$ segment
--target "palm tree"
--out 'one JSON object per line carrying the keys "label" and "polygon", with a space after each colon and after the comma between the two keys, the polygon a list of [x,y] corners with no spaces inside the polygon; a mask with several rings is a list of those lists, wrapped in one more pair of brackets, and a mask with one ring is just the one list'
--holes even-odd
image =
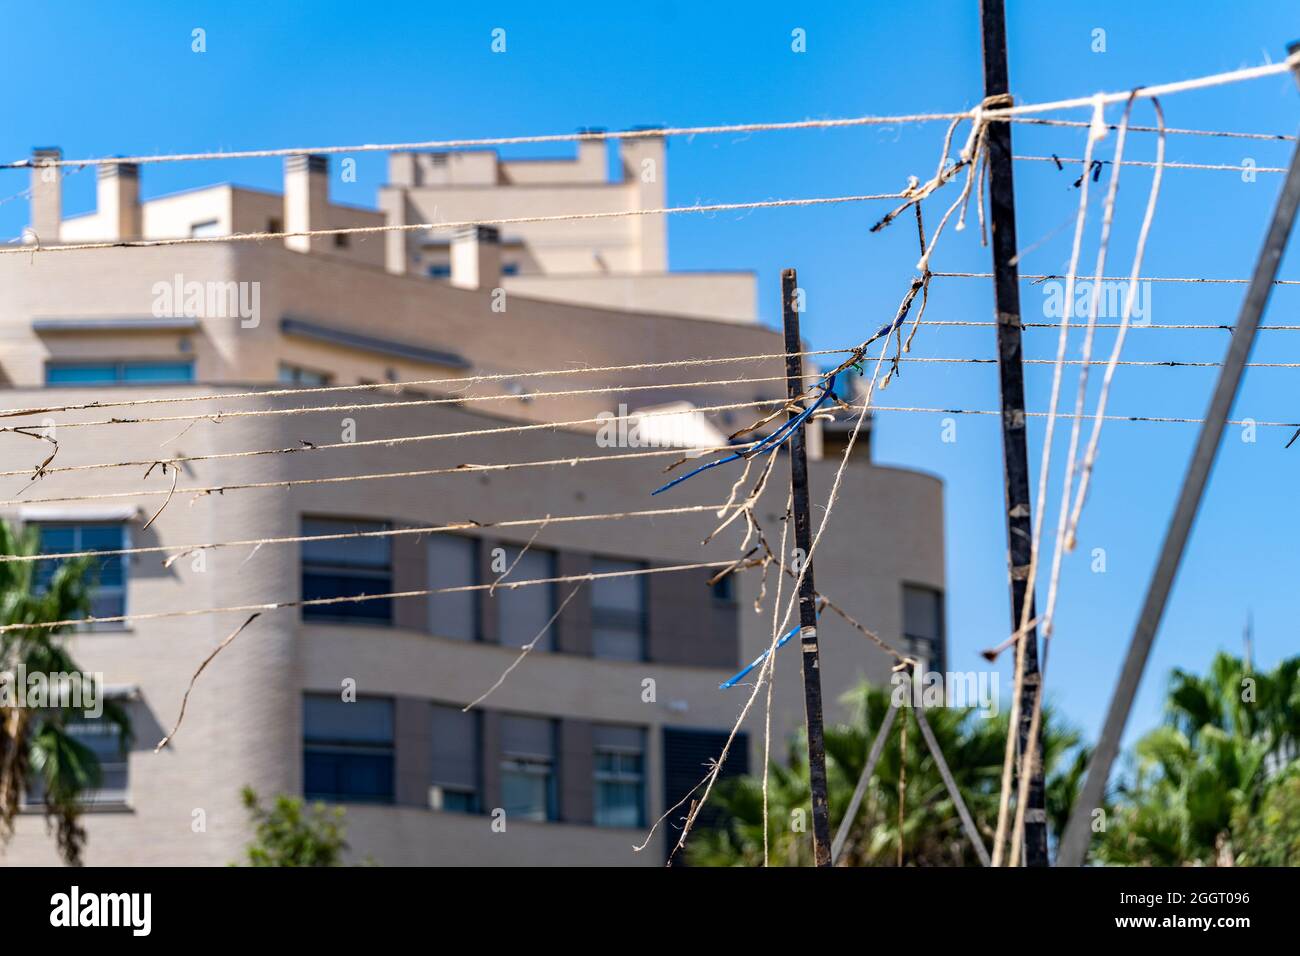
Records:
{"label": "palm tree", "polygon": [[1274,776],[1295,764],[1296,745],[1300,738],[1300,658],[1285,660],[1270,672],[1255,673],[1242,659],[1220,652],[1204,677],[1177,668],[1171,675],[1164,724],[1138,740],[1132,771],[1117,787],[1115,812],[1095,850],[1101,862],[1132,865],[1232,864],[1235,860],[1234,835],[1256,814],[1268,794]]}
{"label": "palm tree", "polygon": [[[72,737],[68,727],[79,712],[65,700],[62,706],[34,709],[0,698],[0,849],[13,833],[14,819],[30,789],[41,792],[47,826],[54,833],[59,854],[68,865],[80,865],[86,834],[80,822],[83,795],[100,783],[100,768],[95,753]],[[67,620],[85,615],[89,607],[92,563],[87,559],[61,560],[43,587],[36,578],[38,561],[0,561],[0,625],[29,624]],[[60,637],[70,629],[66,626],[0,632],[0,670],[8,674],[72,674],[80,672]],[[19,532],[0,521],[0,555],[26,556],[39,553],[39,534],[33,527]],[[121,708],[106,700],[103,717],[114,724],[122,747],[129,737],[129,722]]]}
{"label": "palm tree", "polygon": [[[978,858],[966,838],[957,813],[909,707],[896,719],[839,863],[852,866],[895,866],[899,835],[899,774],[904,765],[906,782],[902,828],[904,865],[978,866]],[[973,708],[935,707],[927,709],[926,717],[986,846],[992,845],[996,820],[1008,716],[986,717]],[[715,828],[694,834],[688,846],[688,860],[694,865],[763,865],[762,776],[736,777],[718,784],[716,800],[724,821]],[[769,769],[768,800],[769,865],[807,865],[811,862],[810,801],[804,743],[794,742],[785,763],[773,761]],[[837,827],[866,761],[869,746],[891,703],[889,690],[863,685],[845,697],[856,712],[851,723],[825,728],[832,830]],[[1067,759],[1079,743],[1076,733],[1061,728],[1045,708],[1043,733],[1045,766],[1048,773],[1049,819],[1058,823],[1068,814],[1083,766]],[[900,747],[900,729],[907,722],[907,748],[905,758]]]}

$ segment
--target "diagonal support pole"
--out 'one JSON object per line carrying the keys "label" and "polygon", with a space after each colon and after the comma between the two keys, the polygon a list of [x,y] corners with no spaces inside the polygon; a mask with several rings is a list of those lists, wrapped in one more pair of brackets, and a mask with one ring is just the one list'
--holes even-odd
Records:
{"label": "diagonal support pole", "polygon": [[[1127,720],[1201,501],[1265,306],[1268,299],[1300,205],[1300,146],[1293,157],[1237,321],[1166,535],[1107,715],[1100,740],[1090,760],[1084,785],[1067,825],[1058,856],[1058,866],[1082,866],[1091,838],[1093,813],[1100,807]],[[1294,56],[1300,45],[1293,42],[1287,49]]]}
{"label": "diagonal support pole", "polygon": [[[831,867],[831,844],[817,621],[817,601],[811,557],[812,535],[805,427],[801,425],[793,429],[789,443],[792,505],[796,547],[802,565],[798,596],[802,675],[803,679],[809,763],[809,776],[812,810],[814,864],[819,867]],[[804,382],[799,317],[801,295],[794,268],[782,271],[782,301],[788,396],[793,407],[804,393]],[[798,413],[790,411],[790,421]]]}
{"label": "diagonal support pole", "polygon": [[891,705],[887,710],[871,746],[866,763],[857,783],[845,814],[835,836],[831,854],[833,864],[838,862],[849,832],[862,802],[869,782],[880,759],[888,734],[897,715],[898,708]]}
{"label": "diagonal support pole", "polygon": [[990,857],[952,775],[947,763],[925,715],[925,707],[917,705],[913,707],[918,723],[952,801],[956,808],[966,834],[983,866],[988,868],[991,864]]}

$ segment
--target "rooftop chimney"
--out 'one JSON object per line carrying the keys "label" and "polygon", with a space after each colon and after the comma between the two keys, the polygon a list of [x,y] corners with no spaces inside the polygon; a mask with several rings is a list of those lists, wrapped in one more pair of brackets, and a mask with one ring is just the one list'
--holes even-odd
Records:
{"label": "rooftop chimney", "polygon": [[32,157],[33,165],[31,177],[30,214],[31,223],[24,238],[28,241],[47,244],[59,242],[62,214],[61,191],[62,167],[42,164],[63,159],[61,149],[54,147],[33,149]]}
{"label": "rooftop chimney", "polygon": [[[326,156],[297,154],[286,158],[284,190],[284,227],[286,232],[302,232],[330,228],[328,220],[328,160]],[[324,248],[329,237],[315,238],[300,236],[291,236],[284,239],[287,248],[302,252],[319,251]]]}
{"label": "rooftop chimney", "polygon": [[109,239],[124,240],[140,238],[142,234],[142,216],[139,194],[139,166],[131,163],[118,163],[98,166],[97,207]]}
{"label": "rooftop chimney", "polygon": [[499,229],[486,226],[472,226],[457,232],[452,241],[450,250],[451,268],[451,284],[462,288],[491,290],[501,285],[501,255]]}
{"label": "rooftop chimney", "polygon": [[[636,209],[657,209],[666,206],[666,161],[665,138],[656,134],[626,139],[620,145],[624,181],[630,191],[631,208]],[[667,236],[665,216],[661,215],[632,217],[629,221],[629,227],[637,247],[637,272],[658,273],[667,271]]]}

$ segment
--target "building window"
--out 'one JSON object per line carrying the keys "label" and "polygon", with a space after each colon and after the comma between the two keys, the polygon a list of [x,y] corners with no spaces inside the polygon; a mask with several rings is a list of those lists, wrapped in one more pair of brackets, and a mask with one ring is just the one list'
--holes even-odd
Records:
{"label": "building window", "polygon": [[[716,731],[678,728],[663,728],[662,751],[664,806],[686,805],[709,767],[726,745],[730,734],[726,730]],[[749,750],[747,733],[737,733],[718,776],[719,781],[749,774]],[[728,822],[726,812],[710,801],[697,813],[696,830],[720,828]],[[669,838],[666,843],[667,852],[671,854],[675,841]]]}
{"label": "building window", "polygon": [[305,695],[303,702],[304,737],[304,795],[309,799],[337,801],[392,803],[394,799],[394,728],[393,701],[380,698],[361,698],[348,703],[335,696]]}
{"label": "building window", "polygon": [[267,232],[272,233],[279,233],[283,231],[283,222],[280,218],[272,217],[267,220]]}
{"label": "building window", "polygon": [[481,741],[478,711],[465,713],[458,706],[432,705],[432,751],[430,791],[430,804],[433,809],[450,812],[477,813],[481,811],[480,788],[480,755]]}
{"label": "building window", "polygon": [[519,264],[515,262],[507,262],[502,265],[502,276],[515,276],[519,274],[520,270]]}
{"label": "building window", "polygon": [[[302,592],[304,600],[386,593],[392,592],[391,539],[387,537],[350,537],[338,539],[305,541],[302,546]],[[392,598],[303,606],[303,620],[388,624],[392,623]],[[316,536],[388,530],[388,523],[324,518],[303,518],[303,536]]]}
{"label": "building window", "polygon": [[[72,740],[90,750],[98,762],[99,776],[97,784],[80,795],[79,800],[83,805],[91,807],[122,807],[129,802],[129,765],[127,741],[119,725],[103,716],[95,718],[78,716],[65,722],[65,730]],[[34,771],[29,777],[29,783],[23,801],[26,806],[42,806],[45,798],[43,775]]]}
{"label": "building window", "polygon": [[[472,586],[478,584],[478,541],[473,538],[437,533],[429,539],[429,589],[434,590]],[[475,641],[479,637],[478,604],[479,593],[475,591],[459,591],[453,593],[431,594],[429,605],[429,629],[435,635],[463,641]]]}
{"label": "building window", "polygon": [[450,264],[436,263],[428,266],[426,270],[427,276],[434,279],[443,279],[450,278],[452,273]]}
{"label": "building window", "polygon": [[[40,552],[47,554],[63,554],[87,551],[108,551],[124,549],[127,545],[125,526],[119,523],[65,524],[40,524],[39,531]],[[89,570],[90,592],[90,617],[114,617],[126,614],[126,563],[124,555],[116,554],[92,559]],[[41,561],[35,563],[35,586],[38,591],[45,591],[62,561]]]}
{"label": "building window", "polygon": [[220,222],[216,218],[192,223],[190,229],[190,237],[209,237],[221,235]]}
{"label": "building window", "polygon": [[634,727],[596,725],[593,730],[594,744],[595,822],[599,826],[636,828],[644,825],[645,779],[644,730]]}
{"label": "building window", "polygon": [[[645,659],[646,629],[646,583],[644,575],[594,579],[591,584],[593,656],[620,660],[640,661]],[[598,574],[640,570],[646,566],[642,563],[608,559],[594,559],[592,566],[593,573]]]}
{"label": "building window", "polygon": [[945,668],[945,649],[942,593],[936,589],[918,585],[905,584],[903,590],[903,631],[908,653],[920,660],[922,670],[943,672]]}
{"label": "building window", "polygon": [[[498,616],[500,643],[506,646],[521,647],[537,639],[534,651],[550,651],[553,646],[553,626],[549,623],[555,612],[556,605],[554,584],[541,584],[515,588],[497,588],[495,599],[498,603]],[[546,579],[554,577],[555,561],[553,552],[532,548],[521,554],[519,547],[508,546],[503,549],[506,569],[513,567],[504,582]]]}
{"label": "building window", "polygon": [[48,362],[45,371],[45,384],[52,385],[119,384],[170,384],[194,381],[194,361],[121,361],[116,362]]}
{"label": "building window", "polygon": [[279,383],[287,385],[318,386],[327,386],[333,377],[328,373],[308,369],[298,366],[285,363],[281,363],[279,367],[278,376]]}
{"label": "building window", "polygon": [[557,816],[555,752],[556,724],[550,719],[504,716],[501,720],[501,789],[503,805],[508,818],[538,821],[555,820]]}
{"label": "building window", "polygon": [[333,237],[333,243],[336,248],[345,249],[349,247],[350,243],[350,235],[341,233],[336,233]]}

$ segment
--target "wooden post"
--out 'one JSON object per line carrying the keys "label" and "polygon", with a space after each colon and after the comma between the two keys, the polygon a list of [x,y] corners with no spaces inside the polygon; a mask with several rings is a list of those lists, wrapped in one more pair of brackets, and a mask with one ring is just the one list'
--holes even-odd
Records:
{"label": "wooden post", "polygon": [[[803,678],[808,745],[810,789],[812,804],[812,834],[815,866],[832,866],[821,688],[820,679],[815,585],[810,555],[812,538],[805,433],[801,425],[790,437],[790,470],[796,552],[802,567],[796,569],[802,576],[798,593],[802,674]],[[804,392],[802,350],[799,323],[800,294],[795,269],[782,271],[782,300],[788,398],[794,404]]]}
{"label": "wooden post", "polygon": [[[1032,550],[1032,528],[1023,375],[1019,286],[1010,122],[992,121],[987,132],[990,217],[1003,439],[1005,500],[1007,524],[1013,631],[1020,628],[1026,601],[1030,604],[1029,621],[1035,617],[1033,594],[1027,594],[1027,579]],[[1004,95],[1009,92],[1003,0],[981,0],[985,97]],[[1048,866],[1045,800],[1041,739],[1032,762],[1024,829],[1024,865]],[[1018,770],[1028,737],[1039,680],[1037,628],[1032,625],[1022,637],[1020,714],[1015,765]]]}

